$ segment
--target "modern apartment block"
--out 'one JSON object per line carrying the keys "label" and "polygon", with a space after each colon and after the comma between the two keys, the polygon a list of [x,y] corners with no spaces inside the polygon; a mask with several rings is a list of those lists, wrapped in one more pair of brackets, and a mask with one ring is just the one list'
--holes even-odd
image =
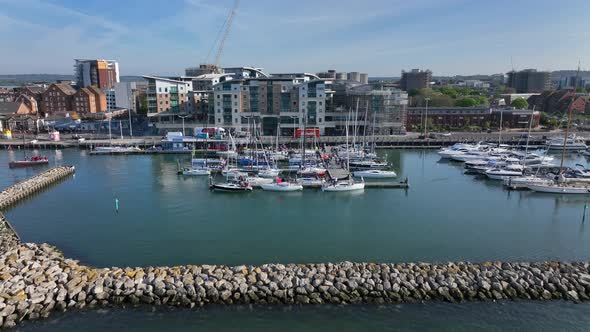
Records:
{"label": "modern apartment block", "polygon": [[359,85],[347,84],[344,89],[334,88],[334,107],[330,112],[326,113],[326,121],[330,126],[334,128],[334,132],[328,134],[345,135],[346,119],[349,119],[349,133],[352,133],[353,127],[355,122],[361,134],[389,135],[396,134],[405,134],[406,114],[408,99],[408,94],[392,86],[382,83],[366,84]]}
{"label": "modern apartment block", "polygon": [[429,70],[412,69],[412,70],[408,72],[404,71],[401,72],[400,88],[404,91],[408,92],[415,89],[417,90],[430,87],[430,83],[432,79],[432,72]]}
{"label": "modern apartment block", "polygon": [[74,72],[77,86],[81,88],[93,85],[98,87],[101,90],[114,89],[115,84],[119,82],[119,67],[117,61],[113,60],[101,60],[79,59],[75,59]]}
{"label": "modern apartment block", "polygon": [[520,71],[512,71],[508,73],[507,86],[515,89],[517,93],[530,93],[541,92],[551,90],[552,86],[551,81],[551,72],[538,71],[535,69],[527,69]]}
{"label": "modern apartment block", "polygon": [[280,74],[267,78],[262,78],[243,80],[232,80],[216,85],[210,103],[210,117],[209,122],[214,125],[239,131],[246,131],[254,124],[262,131],[263,135],[275,135],[280,127],[281,135],[293,135],[296,129],[304,126],[318,128],[323,135],[325,131],[325,123],[324,119],[326,94],[324,81],[315,79],[310,81],[310,75],[303,73],[299,74]]}
{"label": "modern apartment block", "polygon": [[150,76],[142,76],[148,81],[147,90],[148,116],[158,115],[160,113],[166,112],[166,114],[186,114],[190,112],[192,105],[189,105],[189,94],[192,90],[192,81],[188,81]]}

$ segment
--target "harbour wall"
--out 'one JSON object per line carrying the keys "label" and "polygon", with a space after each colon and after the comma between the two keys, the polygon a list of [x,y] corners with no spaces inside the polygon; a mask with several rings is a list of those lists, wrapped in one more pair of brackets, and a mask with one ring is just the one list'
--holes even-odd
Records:
{"label": "harbour wall", "polygon": [[18,245],[0,256],[0,327],[12,327],[22,320],[32,320],[47,317],[55,311],[118,305],[163,305],[192,308],[215,304],[354,304],[358,303],[381,304],[433,301],[459,302],[468,301],[492,301],[509,299],[586,301],[590,299],[590,264],[586,262],[572,263],[551,262],[523,263],[490,262],[482,263],[457,262],[440,264],[416,263],[378,264],[374,263],[270,264],[255,266],[192,265],[168,267],[110,268],[94,268],[82,265],[78,261],[65,258],[59,250],[47,244],[27,244]]}
{"label": "harbour wall", "polygon": [[0,211],[14,204],[60,181],[73,174],[74,174],[75,170],[74,166],[57,166],[42,172],[30,178],[8,187],[0,192]]}

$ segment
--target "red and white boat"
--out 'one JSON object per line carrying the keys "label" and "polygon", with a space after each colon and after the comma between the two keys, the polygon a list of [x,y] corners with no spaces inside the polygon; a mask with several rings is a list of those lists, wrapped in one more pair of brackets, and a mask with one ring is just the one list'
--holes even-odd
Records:
{"label": "red and white boat", "polygon": [[49,161],[47,156],[42,157],[40,156],[35,156],[28,160],[21,160],[13,161],[9,162],[9,167],[12,168],[30,167],[33,166],[48,165]]}

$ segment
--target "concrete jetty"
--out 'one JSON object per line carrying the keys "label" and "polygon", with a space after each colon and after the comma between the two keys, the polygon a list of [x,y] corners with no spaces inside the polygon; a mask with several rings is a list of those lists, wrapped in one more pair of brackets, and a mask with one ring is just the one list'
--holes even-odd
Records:
{"label": "concrete jetty", "polygon": [[75,166],[57,166],[42,172],[32,177],[6,188],[0,192],[0,211],[12,205],[49,186],[58,182],[75,173]]}

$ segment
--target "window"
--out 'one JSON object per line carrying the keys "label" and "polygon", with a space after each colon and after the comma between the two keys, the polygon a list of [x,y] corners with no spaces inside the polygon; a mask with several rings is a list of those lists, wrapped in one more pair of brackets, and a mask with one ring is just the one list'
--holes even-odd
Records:
{"label": "window", "polygon": [[166,104],[168,104],[168,101],[165,101]]}
{"label": "window", "polygon": [[162,92],[162,88],[160,86],[158,90],[160,92]]}
{"label": "window", "polygon": [[234,122],[237,123],[238,123],[238,119],[236,118]]}
{"label": "window", "polygon": [[239,111],[236,109],[234,109],[234,113],[237,113]]}
{"label": "window", "polygon": [[181,85],[180,90],[183,90],[183,87]]}
{"label": "window", "polygon": [[164,92],[168,92],[168,88],[163,89],[166,91]]}
{"label": "window", "polygon": [[320,123],[322,123],[322,118],[319,118],[318,121]]}
{"label": "window", "polygon": [[234,94],[234,98],[237,98],[237,96],[238,95]]}
{"label": "window", "polygon": [[322,105],[322,103],[323,102],[319,101],[319,105]]}
{"label": "window", "polygon": [[218,119],[218,123],[221,123],[221,119]]}
{"label": "window", "polygon": [[164,102],[160,101],[160,105],[164,104],[162,103]]}

